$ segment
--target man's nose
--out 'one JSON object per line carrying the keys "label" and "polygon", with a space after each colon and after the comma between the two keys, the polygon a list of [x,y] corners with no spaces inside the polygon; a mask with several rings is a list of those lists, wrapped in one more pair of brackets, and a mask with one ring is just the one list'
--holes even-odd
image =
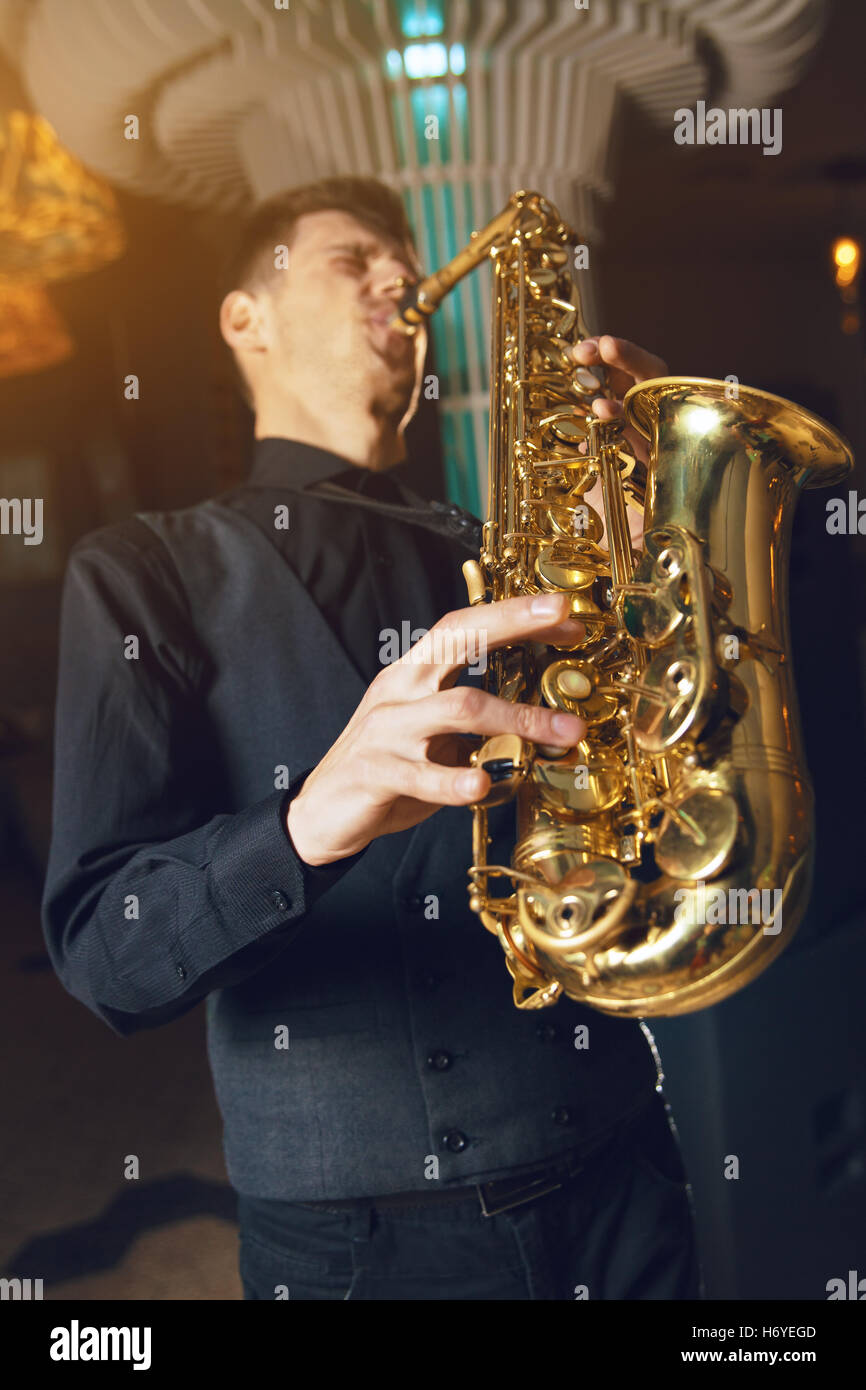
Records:
{"label": "man's nose", "polygon": [[404,296],[407,287],[417,283],[418,277],[400,262],[393,262],[371,270],[369,281],[369,292],[372,299],[397,302]]}
{"label": "man's nose", "polygon": [[404,282],[400,277],[392,276],[385,280],[381,280],[371,286],[370,293],[370,299],[375,304],[380,304],[384,307],[389,307],[398,304],[404,293],[408,279]]}

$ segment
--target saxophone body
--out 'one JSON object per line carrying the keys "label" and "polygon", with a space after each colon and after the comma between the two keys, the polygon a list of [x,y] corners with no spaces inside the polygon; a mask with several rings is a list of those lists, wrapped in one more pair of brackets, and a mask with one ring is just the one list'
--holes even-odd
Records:
{"label": "saxophone body", "polygon": [[[490,652],[484,687],[501,698],[562,708],[586,720],[586,737],[573,749],[538,746],[511,734],[488,738],[472,756],[491,775],[491,791],[473,811],[470,905],[503,948],[518,1008],[542,1008],[565,995],[607,1013],[643,1017],[681,1014],[714,1004],[755,978],[788,944],[809,902],[814,812],[791,670],[787,588],[791,527],[799,489],[837,483],[853,465],[849,446],[828,424],[789,401],[730,381],[668,376],[638,384],[625,397],[626,418],[649,442],[649,464],[644,468],[624,443],[621,422],[597,419],[590,402],[608,391],[602,368],[577,368],[565,351],[586,336],[574,267],[576,237],[553,206],[538,193],[522,192],[454,260],[407,294],[400,319],[410,333],[463,275],[489,257],[493,266],[488,511],[479,558],[463,566],[471,603],[544,592],[566,592],[577,624],[574,643],[556,647],[526,643]],[[489,864],[488,809],[513,801],[517,828],[510,864]],[[639,545],[633,541],[628,512],[644,531]]]}

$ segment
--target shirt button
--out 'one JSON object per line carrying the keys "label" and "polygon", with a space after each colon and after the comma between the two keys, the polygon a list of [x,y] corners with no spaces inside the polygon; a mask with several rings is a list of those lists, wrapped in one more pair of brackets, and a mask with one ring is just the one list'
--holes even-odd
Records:
{"label": "shirt button", "polygon": [[427,1057],[427,1066],[433,1070],[442,1071],[446,1070],[450,1068],[453,1060],[451,1054],[446,1051],[438,1048]]}
{"label": "shirt button", "polygon": [[537,1035],[539,1039],[545,1042],[551,1042],[557,1037],[557,1028],[553,1023],[546,1021],[538,1024],[536,1030]]}
{"label": "shirt button", "polygon": [[282,911],[288,910],[290,903],[285,894],[278,890],[276,890],[270,894],[270,900],[272,904],[277,910]]}
{"label": "shirt button", "polygon": [[554,1109],[552,1113],[552,1118],[554,1123],[560,1126],[566,1126],[571,1124],[573,1120],[572,1110],[565,1106],[561,1106]]}
{"label": "shirt button", "polygon": [[468,1140],[466,1135],[460,1130],[453,1128],[448,1131],[443,1135],[441,1140],[442,1146],[455,1153],[461,1153],[468,1145]]}

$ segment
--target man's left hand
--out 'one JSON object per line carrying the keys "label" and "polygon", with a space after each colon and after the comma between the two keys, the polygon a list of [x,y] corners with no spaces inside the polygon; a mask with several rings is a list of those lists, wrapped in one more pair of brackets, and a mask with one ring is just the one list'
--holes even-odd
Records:
{"label": "man's left hand", "polygon": [[[587,338],[569,350],[576,366],[605,365],[608,386],[617,394],[615,400],[599,396],[592,401],[593,412],[601,419],[622,419],[624,414],[622,398],[631,385],[656,377],[668,375],[668,368],[664,360],[627,340],[607,335],[594,338]],[[649,443],[634,427],[626,426],[623,433],[638,459],[646,464],[649,460]],[[627,516],[632,543],[636,549],[641,548],[643,533],[643,514],[633,505],[628,505]],[[586,500],[603,518],[604,508],[601,482],[599,479],[586,495]]]}
{"label": "man's left hand", "polygon": [[[658,356],[624,339],[607,335],[592,338],[587,338],[569,350],[577,366],[602,365],[606,367],[607,385],[617,394],[614,400],[599,396],[592,403],[593,412],[601,419],[623,418],[622,398],[634,384],[656,377],[669,374],[667,364]],[[639,432],[629,425],[623,430],[636,455],[643,463],[648,462],[648,443]]]}

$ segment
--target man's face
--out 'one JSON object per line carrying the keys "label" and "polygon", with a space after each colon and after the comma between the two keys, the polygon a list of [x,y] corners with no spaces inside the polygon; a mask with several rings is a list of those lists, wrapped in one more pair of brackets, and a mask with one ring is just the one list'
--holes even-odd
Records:
{"label": "man's face", "polygon": [[405,291],[393,285],[396,277],[419,278],[408,251],[339,209],[303,215],[296,224],[289,248],[287,268],[277,271],[264,298],[268,333],[268,352],[260,387],[269,392],[310,390],[310,400],[321,396],[323,381],[332,392],[336,412],[341,400],[368,403],[372,409],[400,417],[409,406],[423,362],[422,344],[388,327],[396,303]]}

